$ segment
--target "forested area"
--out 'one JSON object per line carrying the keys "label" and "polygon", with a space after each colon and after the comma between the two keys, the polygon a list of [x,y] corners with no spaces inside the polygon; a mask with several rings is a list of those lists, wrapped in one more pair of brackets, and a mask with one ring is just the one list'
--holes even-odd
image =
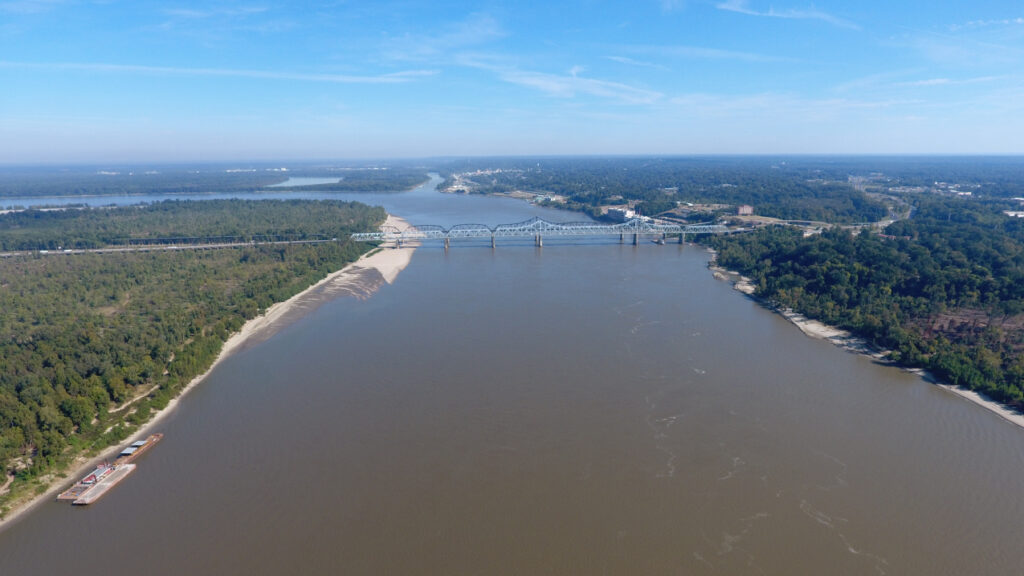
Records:
{"label": "forested area", "polygon": [[905,365],[926,368],[943,381],[972,389],[1024,409],[1024,221],[1003,215],[1004,203],[925,195],[915,198],[917,208],[912,218],[891,224],[882,235],[865,231],[856,235],[838,228],[805,238],[798,230],[782,227],[765,228],[752,234],[713,238],[720,265],[751,277],[758,296],[821,321],[850,330],[881,348],[891,350],[891,360]]}
{"label": "forested area", "polygon": [[[721,158],[579,158],[491,161],[488,170],[502,170],[471,178],[479,186],[471,192],[487,193],[519,190],[567,196],[569,208],[597,216],[596,206],[631,200],[639,201],[641,214],[653,215],[675,207],[677,202],[732,204],[751,204],[759,215],[791,220],[809,220],[845,223],[876,221],[888,213],[884,205],[846,184],[846,173],[836,180],[823,180],[822,170],[800,164],[793,166],[786,160],[762,158]],[[467,169],[472,165],[455,165],[460,169]]]}
{"label": "forested area", "polygon": [[337,201],[275,200],[254,201],[231,199],[202,201],[166,201],[140,206],[85,209],[45,210],[29,210],[0,214],[0,250],[31,250],[65,248],[96,248],[113,244],[141,243],[165,238],[243,241],[266,238],[297,240],[336,237],[339,231],[348,230],[366,216],[350,204]]}
{"label": "forested area", "polygon": [[351,232],[373,229],[385,219],[384,210],[355,203],[298,201],[280,202],[171,202],[145,207],[110,210],[79,210],[34,214],[29,224],[16,229],[8,219],[0,220],[0,239],[32,231],[35,239],[60,233],[62,242],[75,242],[74,233],[98,226],[117,236],[128,231],[175,235],[203,234],[219,231],[219,223],[241,235],[280,230],[337,237],[339,241],[313,245],[261,246],[216,250],[105,254],[33,255],[0,259],[0,465],[18,478],[8,500],[32,485],[32,480],[51,471],[79,453],[119,442],[213,362],[228,336],[272,304],[287,299],[362,254],[369,247],[346,240]]}
{"label": "forested area", "polygon": [[309,186],[271,188],[282,193],[291,190],[314,191],[392,191],[407,190],[427,180],[426,169],[397,165],[376,168],[323,166],[300,166],[288,171],[266,167],[239,169],[230,167],[208,166],[193,167],[159,166],[154,169],[143,167],[123,167],[112,170],[80,167],[73,167],[56,171],[51,168],[0,168],[0,200],[6,197],[73,196],[190,194],[221,192],[250,192],[262,190],[269,186],[286,182],[291,176],[339,179],[338,183]]}
{"label": "forested area", "polygon": [[849,175],[869,176],[874,175],[880,176],[874,183],[898,186],[931,187],[938,183],[953,184],[987,197],[1005,198],[1024,197],[1024,158],[1017,156],[926,156],[922,157],[904,156],[882,156],[878,157],[809,157],[788,159],[788,165],[795,169],[815,170],[823,177],[842,179]]}

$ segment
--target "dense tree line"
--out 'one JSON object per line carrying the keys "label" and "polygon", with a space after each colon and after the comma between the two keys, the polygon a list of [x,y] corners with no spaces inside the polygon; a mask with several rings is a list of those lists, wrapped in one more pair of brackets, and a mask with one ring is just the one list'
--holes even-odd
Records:
{"label": "dense tree line", "polygon": [[[757,214],[791,220],[811,220],[846,223],[876,221],[888,213],[884,205],[846,184],[847,174],[836,180],[824,180],[821,170],[802,165],[793,167],[785,160],[762,158],[549,158],[545,159],[490,161],[479,165],[502,170],[470,178],[477,186],[473,191],[484,193],[524,190],[563,195],[568,198],[568,208],[596,214],[594,207],[630,200],[638,201],[641,213],[653,215],[674,207],[678,202],[740,204],[754,205]],[[450,176],[458,168],[468,169],[473,164],[454,164],[448,168]]]}
{"label": "dense tree line", "polygon": [[1019,408],[1024,405],[1024,221],[1003,215],[1003,204],[923,195],[913,218],[890,225],[882,234],[835,229],[806,238],[797,230],[781,227],[763,229],[754,234],[713,239],[721,265],[751,277],[760,297],[860,335],[878,347],[892,350],[891,359],[906,365],[926,368],[944,381],[974,389]]}
{"label": "dense tree line", "polygon": [[926,156],[922,157],[904,156],[898,157],[884,156],[880,157],[848,157],[819,158],[811,157],[790,159],[789,164],[793,169],[812,169],[827,177],[834,178],[844,178],[848,175],[869,176],[876,173],[882,177],[874,182],[875,185],[897,186],[933,187],[938,183],[954,184],[964,189],[986,197],[997,198],[1024,197],[1024,158],[1017,156]]}
{"label": "dense tree line", "polygon": [[[209,231],[219,220],[243,235],[270,229],[314,231],[335,236],[341,241],[312,245],[258,246],[221,250],[110,254],[36,255],[0,259],[0,467],[18,476],[15,487],[24,490],[37,478],[84,450],[107,446],[124,438],[134,426],[146,420],[151,410],[163,407],[190,380],[207,369],[230,334],[275,302],[284,300],[364,253],[368,246],[345,240],[351,232],[372,229],[386,217],[382,209],[339,202],[234,202],[176,203],[112,211],[73,211],[47,214],[61,227],[41,226],[35,230],[87,230],[98,214],[113,230],[153,224],[145,212],[169,218],[159,232],[173,234]],[[6,237],[12,230],[0,224],[0,237]]]}
{"label": "dense tree line", "polygon": [[104,208],[53,210],[29,210],[0,214],[0,250],[29,250],[65,248],[95,248],[113,244],[137,243],[168,238],[221,239],[243,241],[270,236],[292,239],[330,238],[352,227],[355,222],[365,217],[362,211],[354,209],[350,204],[331,201],[289,200],[267,200],[258,202],[231,199],[202,201],[166,201],[138,206]]}

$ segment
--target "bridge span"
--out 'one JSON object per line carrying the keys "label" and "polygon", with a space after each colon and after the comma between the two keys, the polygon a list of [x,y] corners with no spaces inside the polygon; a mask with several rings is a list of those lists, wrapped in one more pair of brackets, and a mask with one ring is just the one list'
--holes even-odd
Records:
{"label": "bridge span", "polygon": [[385,225],[377,232],[352,234],[351,239],[359,241],[392,241],[400,246],[403,242],[429,240],[443,240],[447,249],[451,239],[490,238],[492,247],[496,246],[497,238],[533,237],[537,246],[543,246],[543,237],[580,236],[608,236],[619,235],[620,242],[624,242],[626,235],[632,235],[632,243],[637,246],[641,235],[657,236],[664,240],[670,235],[679,237],[679,244],[683,243],[687,234],[717,234],[730,232],[725,226],[708,223],[685,225],[656,223],[646,219],[636,218],[617,224],[602,224],[594,222],[574,222],[556,223],[537,218],[517,223],[496,225],[493,229],[483,224],[459,224],[447,229],[436,225],[413,225],[403,229]]}

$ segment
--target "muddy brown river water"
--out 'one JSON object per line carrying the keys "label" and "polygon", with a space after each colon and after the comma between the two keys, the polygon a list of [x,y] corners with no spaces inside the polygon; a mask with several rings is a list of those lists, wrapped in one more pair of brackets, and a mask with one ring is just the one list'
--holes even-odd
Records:
{"label": "muddy brown river water", "polygon": [[[620,245],[612,238],[588,242],[547,240],[540,250],[528,240],[491,249],[489,243],[422,246],[396,281],[366,299],[340,295],[321,304],[274,335],[227,358],[160,427],[165,439],[140,461],[136,472],[95,506],[77,509],[47,501],[0,534],[0,574],[277,574],[1021,574],[1020,537],[1024,532],[1024,430],[919,378],[804,336],[797,328],[710,276],[707,252],[693,246]],[[441,196],[428,187],[409,194],[370,196],[397,214],[422,223],[513,222],[535,215],[564,220],[579,219],[506,200]]]}

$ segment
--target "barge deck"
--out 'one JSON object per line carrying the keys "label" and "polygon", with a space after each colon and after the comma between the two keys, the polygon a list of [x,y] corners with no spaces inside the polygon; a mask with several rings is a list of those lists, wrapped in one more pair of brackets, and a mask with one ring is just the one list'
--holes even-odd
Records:
{"label": "barge deck", "polygon": [[74,505],[87,505],[93,503],[101,497],[129,474],[136,468],[136,464],[120,464],[112,467],[111,472],[90,487],[76,499],[71,503]]}

